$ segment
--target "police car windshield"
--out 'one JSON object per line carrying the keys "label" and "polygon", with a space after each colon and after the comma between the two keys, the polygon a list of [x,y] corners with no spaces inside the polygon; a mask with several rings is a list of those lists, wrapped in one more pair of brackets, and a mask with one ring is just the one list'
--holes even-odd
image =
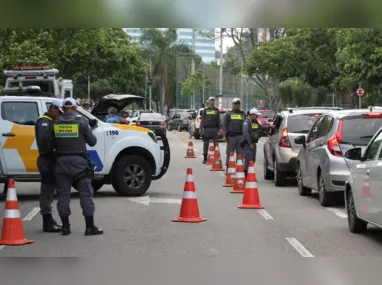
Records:
{"label": "police car windshield", "polygon": [[305,114],[293,115],[288,117],[288,124],[287,128],[289,133],[308,133],[313,125],[317,120],[320,117],[321,113],[315,113],[311,114]]}

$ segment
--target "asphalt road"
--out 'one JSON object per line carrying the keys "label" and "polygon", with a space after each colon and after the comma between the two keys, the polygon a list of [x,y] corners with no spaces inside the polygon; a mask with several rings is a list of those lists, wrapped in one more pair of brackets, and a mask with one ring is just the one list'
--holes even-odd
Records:
{"label": "asphalt road", "polygon": [[[291,181],[289,187],[276,188],[272,181],[264,181],[262,165],[263,155],[261,141],[258,146],[256,169],[261,203],[266,207],[263,211],[237,209],[243,195],[229,193],[230,188],[220,187],[224,182],[224,174],[220,172],[209,172],[209,166],[202,165],[202,144],[200,140],[193,140],[197,159],[185,159],[189,133],[173,131],[168,133],[172,154],[170,169],[161,180],[153,182],[145,197],[130,199],[118,196],[109,185],[103,187],[96,195],[96,224],[105,231],[104,236],[84,237],[84,224],[77,193],[73,192],[71,222],[73,235],[65,236],[43,233],[41,229],[42,222],[38,209],[38,183],[17,183],[16,186],[26,238],[36,241],[32,244],[18,247],[0,247],[0,257],[86,257],[119,256],[160,258],[177,256],[190,258],[194,257],[243,258],[249,257],[272,258],[365,257],[382,257],[382,231],[371,227],[368,233],[363,235],[355,235],[348,232],[346,214],[343,205],[333,208],[324,208],[320,206],[316,195],[309,197],[300,197],[297,192],[296,183]],[[179,202],[182,197],[187,167],[193,168],[197,196],[201,215],[209,221],[197,224],[175,223],[170,220],[178,217],[180,208]],[[221,143],[220,148],[224,160],[225,154],[225,144]],[[0,208],[4,209],[4,198],[1,199]],[[57,218],[55,207],[54,202],[54,214]]]}

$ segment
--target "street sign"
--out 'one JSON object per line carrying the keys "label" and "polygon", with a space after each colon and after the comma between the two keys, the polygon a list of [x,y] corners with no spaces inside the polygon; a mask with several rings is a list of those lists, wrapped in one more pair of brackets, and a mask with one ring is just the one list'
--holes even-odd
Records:
{"label": "street sign", "polygon": [[257,102],[257,107],[264,107],[265,105],[265,103],[263,99],[258,99]]}
{"label": "street sign", "polygon": [[359,97],[363,97],[365,94],[366,93],[364,89],[362,88],[358,88],[356,91],[357,96]]}

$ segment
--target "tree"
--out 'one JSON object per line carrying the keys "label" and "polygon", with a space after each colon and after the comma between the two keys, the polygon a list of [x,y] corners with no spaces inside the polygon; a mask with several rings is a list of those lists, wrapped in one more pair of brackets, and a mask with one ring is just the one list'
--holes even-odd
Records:
{"label": "tree", "polygon": [[[204,87],[208,86],[212,84],[212,81],[208,79],[208,76],[206,75],[203,76],[203,71],[199,68],[195,73],[195,74],[188,77],[187,80],[181,83],[182,87],[181,96],[186,95],[191,96],[195,95],[195,92],[200,90]],[[203,83],[203,79],[204,81],[204,86]]]}
{"label": "tree", "polygon": [[147,56],[151,57],[152,60],[155,66],[154,70],[159,73],[160,105],[160,111],[163,115],[163,110],[166,97],[166,88],[168,81],[168,63],[172,58],[173,60],[178,53],[187,53],[192,54],[191,49],[186,45],[177,43],[177,36],[176,29],[171,28],[163,32],[158,29],[150,28],[146,29],[142,29],[141,39],[141,43],[146,47]]}

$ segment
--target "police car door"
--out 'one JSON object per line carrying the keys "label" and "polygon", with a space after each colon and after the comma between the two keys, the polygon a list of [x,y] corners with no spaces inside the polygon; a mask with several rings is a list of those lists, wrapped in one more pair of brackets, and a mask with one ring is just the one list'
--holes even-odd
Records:
{"label": "police car door", "polygon": [[35,136],[35,125],[38,118],[43,114],[42,109],[41,102],[37,97],[36,99],[18,100],[20,98],[12,99],[13,98],[8,99],[2,98],[1,103],[1,116],[0,120],[1,134],[0,138],[2,155],[1,158],[1,163],[3,171],[10,175],[19,175],[38,174],[37,162],[38,152]]}

